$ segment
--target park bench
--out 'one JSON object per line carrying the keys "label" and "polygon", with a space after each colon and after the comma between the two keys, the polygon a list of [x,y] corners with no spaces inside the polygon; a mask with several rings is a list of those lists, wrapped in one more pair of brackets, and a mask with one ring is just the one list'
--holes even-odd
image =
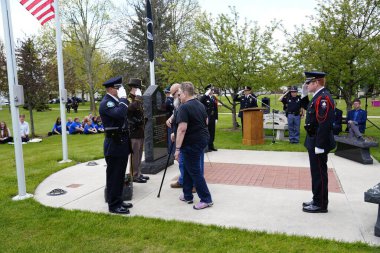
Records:
{"label": "park bench", "polygon": [[364,201],[367,202],[371,203],[378,204],[378,211],[377,220],[374,229],[374,235],[380,237],[380,183],[379,183],[364,193]]}
{"label": "park bench", "polygon": [[364,164],[373,164],[373,159],[371,158],[370,151],[370,147],[377,147],[379,143],[372,141],[367,141],[367,140],[363,142],[357,140],[353,138],[350,138],[346,136],[334,136],[337,146],[335,153],[335,155]]}
{"label": "park bench", "polygon": [[264,114],[263,119],[264,120],[263,124],[263,128],[265,129],[276,130],[276,140],[285,140],[285,131],[288,130],[288,125],[287,118],[284,114],[274,113],[275,114],[270,113],[268,114]]}

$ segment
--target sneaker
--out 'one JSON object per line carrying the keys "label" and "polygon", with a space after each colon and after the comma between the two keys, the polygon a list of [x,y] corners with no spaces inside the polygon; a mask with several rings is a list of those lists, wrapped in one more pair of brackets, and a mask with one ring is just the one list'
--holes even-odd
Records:
{"label": "sneaker", "polygon": [[179,201],[180,200],[187,203],[188,204],[192,204],[193,202],[193,200],[186,200],[183,194],[182,193],[179,197]]}
{"label": "sneaker", "polygon": [[177,180],[175,183],[170,184],[170,187],[173,188],[181,188],[184,187],[180,184],[179,183]]}
{"label": "sneaker", "polygon": [[193,206],[194,209],[199,210],[204,209],[208,207],[211,207],[213,204],[213,202],[208,203],[202,202],[200,202]]}

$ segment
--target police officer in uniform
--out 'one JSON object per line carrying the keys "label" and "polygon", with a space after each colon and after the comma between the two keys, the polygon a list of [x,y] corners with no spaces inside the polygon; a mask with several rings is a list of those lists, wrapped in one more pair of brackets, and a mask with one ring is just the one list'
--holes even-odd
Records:
{"label": "police officer in uniform", "polygon": [[[308,150],[311,173],[312,181],[312,189],[313,197],[312,201],[303,203],[303,211],[311,213],[326,213],[328,210],[328,171],[327,164],[329,151],[335,148],[335,143],[333,135],[334,109],[335,105],[331,95],[325,87],[325,79],[326,73],[322,72],[305,72],[306,80],[302,90],[302,105],[307,110],[306,114],[305,127],[307,134],[305,141],[305,146]],[[310,102],[308,96],[307,97],[308,92],[313,92],[314,94]]]}
{"label": "police officer in uniform", "polygon": [[213,95],[214,89],[210,83],[209,85],[205,87],[205,91],[206,91],[204,95],[200,97],[200,101],[205,107],[208,117],[208,129],[210,136],[209,142],[208,145],[208,151],[217,151],[217,150],[214,145],[215,133],[216,124],[218,120],[218,102],[217,98]]}
{"label": "police officer in uniform", "polygon": [[126,169],[128,161],[128,156],[131,152],[130,147],[130,143],[128,131],[127,112],[128,107],[127,104],[126,93],[122,85],[122,77],[115,77],[103,83],[106,89],[107,94],[105,95],[100,104],[99,111],[105,129],[104,152],[105,159],[107,164],[106,177],[107,198],[108,202],[109,212],[120,214],[128,214],[132,204],[123,202],[122,194],[123,190]]}
{"label": "police officer in uniform", "polygon": [[253,94],[252,93],[252,88],[248,86],[245,86],[243,90],[239,91],[239,93],[235,96],[234,101],[240,102],[240,108],[238,116],[239,117],[241,118],[242,131],[243,129],[243,114],[242,110],[248,108],[258,107],[257,102],[257,97]]}
{"label": "police officer in uniform", "polygon": [[289,142],[293,144],[295,144],[299,143],[300,133],[300,123],[302,111],[301,102],[301,96],[297,94],[298,90],[297,86],[292,86],[284,95],[279,98],[279,99],[284,105],[285,110],[288,121],[289,135]]}
{"label": "police officer in uniform", "polygon": [[140,183],[146,183],[149,177],[141,174],[140,167],[142,157],[144,140],[144,134],[145,122],[143,106],[141,89],[142,85],[142,80],[137,78],[132,78],[128,80],[128,84],[131,88],[128,98],[129,103],[127,119],[128,117],[129,128],[132,150],[132,154],[131,158],[132,160],[133,182]]}

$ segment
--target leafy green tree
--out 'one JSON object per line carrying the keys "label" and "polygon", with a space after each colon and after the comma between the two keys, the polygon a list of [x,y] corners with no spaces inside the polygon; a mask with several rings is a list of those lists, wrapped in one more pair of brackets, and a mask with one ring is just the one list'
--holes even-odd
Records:
{"label": "leafy green tree", "polygon": [[347,110],[351,110],[352,99],[361,88],[369,86],[379,87],[380,65],[379,41],[380,11],[379,1],[367,0],[324,0],[319,4],[310,29],[302,28],[297,31],[294,37],[290,40],[289,55],[297,62],[301,68],[309,70],[314,69],[327,72],[327,87],[336,95],[342,94],[347,106]]}
{"label": "leafy green tree", "polygon": [[24,91],[24,96],[26,103],[26,105],[30,115],[31,133],[34,138],[35,134],[33,115],[33,109],[42,110],[46,109],[46,103],[49,92],[49,90],[47,86],[40,52],[38,52],[33,38],[27,38],[21,42],[20,47],[16,51],[17,62],[18,70],[18,76],[19,84],[23,85]]}
{"label": "leafy green tree", "polygon": [[192,80],[201,92],[208,82],[221,89],[221,93],[226,99],[221,104],[232,112],[233,129],[237,128],[236,117],[237,104],[233,99],[242,88],[247,85],[253,87],[254,91],[270,90],[279,85],[276,80],[279,67],[278,62],[278,55],[273,51],[274,45],[272,36],[277,24],[273,24],[262,31],[257,25],[246,22],[239,24],[239,18],[238,14],[234,8],[231,9],[232,16],[221,14],[215,19],[205,14],[201,15],[196,21],[195,34],[190,42],[181,50],[175,47],[165,54],[165,61],[162,62],[162,73],[169,80]]}
{"label": "leafy green tree", "polygon": [[0,41],[0,95],[7,97],[9,93],[8,89],[9,89],[8,85],[7,72],[7,64],[6,60],[4,44],[3,41]]}
{"label": "leafy green tree", "polygon": [[[148,83],[149,77],[149,62],[147,52],[146,18],[145,1],[131,0],[125,0],[126,5],[121,9],[120,17],[112,30],[113,34],[120,40],[123,47],[117,52],[116,56],[120,62],[125,62],[125,70],[129,77],[138,77],[143,79],[144,83]],[[191,36],[194,22],[194,16],[199,12],[199,6],[197,0],[151,0],[152,7],[154,40],[155,64],[157,70],[161,67],[159,63],[164,57],[163,53],[169,50],[171,44],[181,48]],[[156,77],[156,83],[159,84],[165,82],[159,74]]]}

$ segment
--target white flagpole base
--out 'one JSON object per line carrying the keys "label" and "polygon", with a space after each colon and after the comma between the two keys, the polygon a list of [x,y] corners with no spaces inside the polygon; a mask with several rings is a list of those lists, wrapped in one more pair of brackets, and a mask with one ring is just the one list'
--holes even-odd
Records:
{"label": "white flagpole base", "polygon": [[26,193],[26,194],[22,196],[18,195],[12,198],[12,200],[16,201],[23,200],[30,198],[34,197],[33,196],[33,194]]}
{"label": "white flagpole base", "polygon": [[59,163],[68,163],[72,161],[73,160],[68,159],[67,160],[63,160],[58,162]]}

